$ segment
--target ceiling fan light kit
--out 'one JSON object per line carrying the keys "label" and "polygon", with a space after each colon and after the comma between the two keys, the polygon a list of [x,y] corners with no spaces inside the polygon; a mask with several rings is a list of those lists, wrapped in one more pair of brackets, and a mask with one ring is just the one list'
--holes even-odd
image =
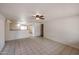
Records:
{"label": "ceiling fan light kit", "polygon": [[44,16],[39,13],[35,13],[37,14],[32,16],[35,17],[35,20],[44,20],[45,19]]}

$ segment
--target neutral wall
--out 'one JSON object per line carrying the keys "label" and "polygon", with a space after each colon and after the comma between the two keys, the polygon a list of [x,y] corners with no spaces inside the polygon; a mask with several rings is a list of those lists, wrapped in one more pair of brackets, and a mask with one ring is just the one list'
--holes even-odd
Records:
{"label": "neutral wall", "polygon": [[40,29],[41,26],[40,25],[42,24],[38,23],[34,23],[32,26],[32,36],[40,36],[41,34],[41,27]]}
{"label": "neutral wall", "polygon": [[20,39],[25,38],[27,38],[31,36],[31,34],[28,34],[30,33],[26,30],[24,31],[10,31],[10,40]]}
{"label": "neutral wall", "polygon": [[47,17],[45,21],[45,22],[44,26],[45,24],[44,29],[44,37],[48,38],[49,39],[57,41],[67,45],[69,45],[73,47],[79,48],[79,14],[78,16],[79,12],[77,11],[78,9],[78,4],[77,6],[73,5],[64,5],[66,6],[63,5],[59,6],[61,5],[53,7],[50,7],[54,9],[54,13],[53,11],[49,11],[48,15],[46,15]]}
{"label": "neutral wall", "polygon": [[6,21],[6,41],[11,40],[21,39],[24,38],[28,38],[32,36],[40,36],[41,32],[40,31],[40,23],[33,23],[32,26],[32,34],[30,34],[28,30],[23,30],[25,31],[21,30],[23,31],[10,31],[10,24],[8,23],[11,23]]}
{"label": "neutral wall", "polygon": [[0,51],[1,51],[5,44],[5,19],[1,14],[0,16]]}
{"label": "neutral wall", "polygon": [[6,20],[5,24],[6,22],[5,34],[6,39],[5,37],[6,42],[8,40],[10,40],[10,31],[9,27],[10,25],[9,24],[10,22]]}
{"label": "neutral wall", "polygon": [[10,25],[9,22],[6,22],[6,41],[10,40],[14,40],[18,39],[27,38],[31,36],[31,34],[28,34],[30,33],[26,30],[22,31],[24,30],[20,31],[10,31],[10,27],[9,29]]}

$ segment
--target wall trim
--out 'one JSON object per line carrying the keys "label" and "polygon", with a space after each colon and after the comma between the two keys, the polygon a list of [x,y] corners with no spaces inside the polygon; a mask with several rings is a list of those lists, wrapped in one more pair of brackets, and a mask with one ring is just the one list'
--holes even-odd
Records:
{"label": "wall trim", "polygon": [[77,47],[73,45],[66,43],[63,41],[55,40],[55,38],[53,38],[45,36],[46,39],[55,41],[62,44],[69,46],[74,48],[79,49],[79,47]]}

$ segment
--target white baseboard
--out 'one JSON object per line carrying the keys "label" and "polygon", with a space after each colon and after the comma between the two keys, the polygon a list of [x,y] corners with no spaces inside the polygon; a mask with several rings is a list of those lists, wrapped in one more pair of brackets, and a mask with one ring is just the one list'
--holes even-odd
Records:
{"label": "white baseboard", "polygon": [[56,38],[45,36],[45,38],[58,42],[62,44],[64,44],[71,47],[79,49],[79,47],[78,47],[75,45],[70,44],[66,42],[58,40]]}

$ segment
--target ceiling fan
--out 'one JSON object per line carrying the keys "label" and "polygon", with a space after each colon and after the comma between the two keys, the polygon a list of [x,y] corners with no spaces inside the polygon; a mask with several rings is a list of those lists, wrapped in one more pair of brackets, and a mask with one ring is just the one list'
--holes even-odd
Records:
{"label": "ceiling fan", "polygon": [[37,12],[35,15],[32,16],[35,17],[36,20],[44,20],[45,19],[44,16]]}

